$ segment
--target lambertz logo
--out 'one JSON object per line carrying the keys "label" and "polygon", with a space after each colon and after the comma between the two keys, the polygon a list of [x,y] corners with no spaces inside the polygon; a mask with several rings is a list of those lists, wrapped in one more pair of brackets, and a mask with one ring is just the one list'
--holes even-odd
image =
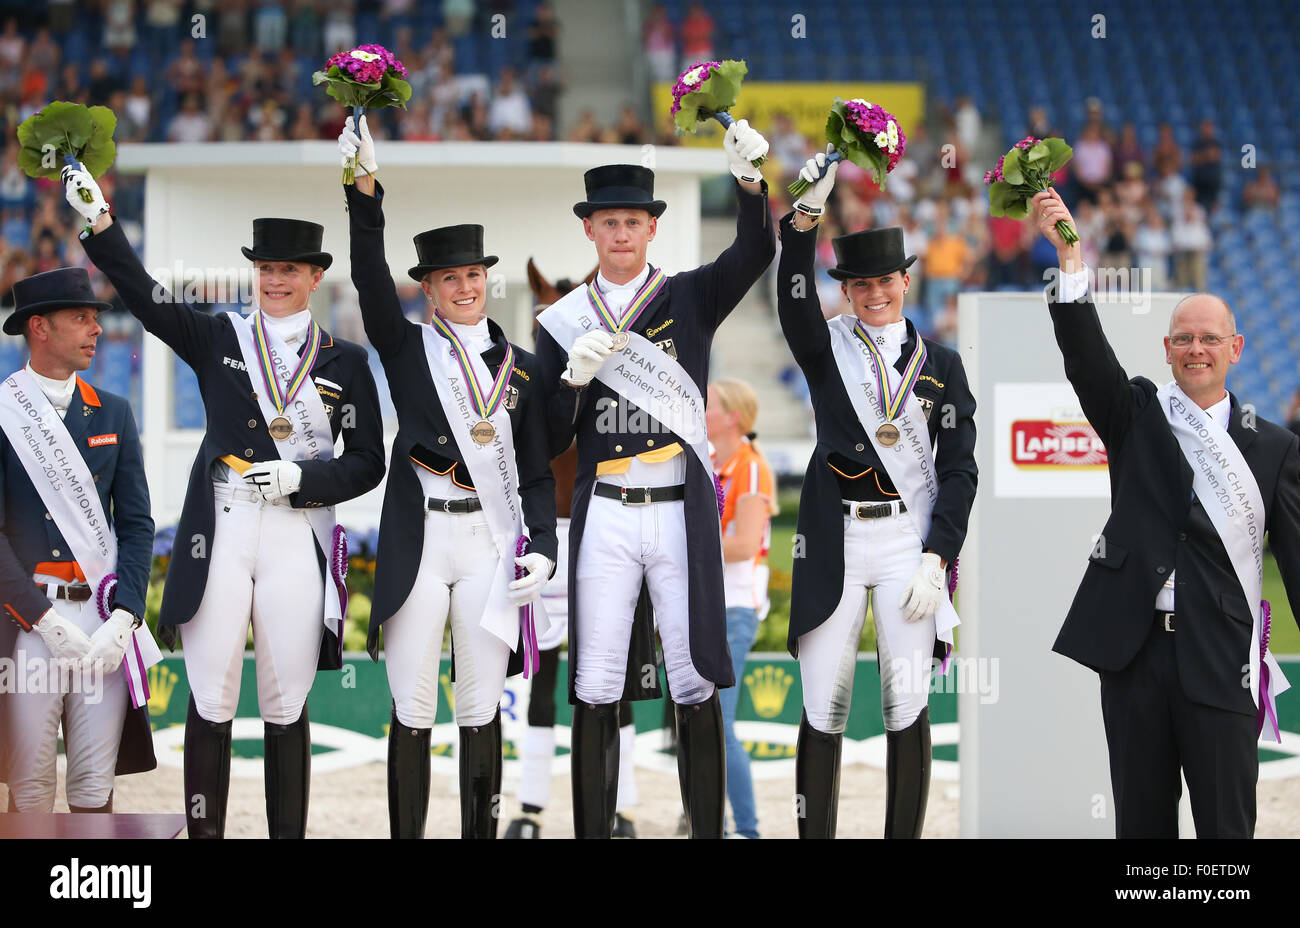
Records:
{"label": "lambertz logo", "polygon": [[1017,420],[1012,422],[1012,462],[1019,469],[1089,470],[1106,468],[1108,461],[1105,446],[1091,425],[1085,421],[1060,421],[1050,420]]}

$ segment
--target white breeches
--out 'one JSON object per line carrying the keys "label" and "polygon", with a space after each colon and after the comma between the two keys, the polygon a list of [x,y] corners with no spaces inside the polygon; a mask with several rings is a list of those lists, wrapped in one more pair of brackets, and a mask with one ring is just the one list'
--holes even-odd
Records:
{"label": "white breeches", "polygon": [[899,604],[921,560],[922,544],[908,512],[879,519],[863,520],[845,516],[845,570],[843,592],[838,605],[827,621],[799,638],[799,660],[805,709],[810,725],[826,733],[843,733],[848,718],[859,644],[869,596],[873,589],[872,608],[876,630],[885,728],[893,732],[910,727],[927,703],[936,631],[934,616],[915,622],[904,621]]}
{"label": "white breeches", "polygon": [[[57,746],[61,718],[67,759],[66,789],[69,805],[85,808],[103,807],[112,792],[119,745],[129,699],[125,677],[120,669],[104,673],[80,670],[76,662],[54,660],[37,632],[19,632],[12,657],[14,661],[12,682],[23,677],[23,692],[11,692],[0,704],[7,710],[0,723],[7,726],[6,740],[10,748],[8,785],[19,812],[53,812],[56,794]],[[50,599],[57,612],[90,636],[101,623],[92,599],[81,603]],[[56,578],[37,575],[37,582],[61,582]]]}
{"label": "white breeches", "polygon": [[[400,723],[414,729],[434,726],[440,681],[439,673],[445,627],[450,620],[455,659],[454,712],[459,726],[477,726],[491,723],[502,697],[511,650],[500,638],[480,626],[499,556],[483,511],[471,513],[426,512],[423,548],[418,573],[405,603],[383,626],[387,672]],[[417,468],[426,498],[457,499],[474,495],[442,476]]]}
{"label": "white breeches", "polygon": [[315,677],[323,632],[323,589],[314,536],[305,510],[292,508],[287,498],[269,504],[250,488],[235,484],[214,484],[215,529],[210,552],[211,560],[203,601],[192,619],[180,627],[188,679],[199,714],[210,722],[226,722],[236,717],[247,632],[252,622],[260,715],[264,722],[285,725],[298,721]]}

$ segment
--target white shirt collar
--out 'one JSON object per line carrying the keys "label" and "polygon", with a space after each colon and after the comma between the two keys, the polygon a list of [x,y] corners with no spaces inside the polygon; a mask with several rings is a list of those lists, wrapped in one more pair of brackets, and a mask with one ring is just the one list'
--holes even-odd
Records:
{"label": "white shirt collar", "polygon": [[461,341],[466,347],[481,353],[491,345],[491,337],[488,327],[487,317],[483,316],[477,322],[470,324],[457,323],[446,320]]}
{"label": "white shirt collar", "polygon": [[58,380],[47,377],[34,371],[29,362],[24,367],[37,383],[55,408],[59,411],[66,411],[70,404],[76,383],[76,376],[75,372],[65,380]]}
{"label": "white shirt collar", "polygon": [[1214,404],[1205,411],[1218,425],[1226,430],[1230,424],[1231,400],[1230,394],[1225,394],[1224,398]]}
{"label": "white shirt collar", "polygon": [[598,272],[596,280],[598,287],[602,294],[624,290],[636,291],[645,283],[649,276],[649,267],[648,262],[641,270],[635,278],[625,284],[613,284],[602,273]]}
{"label": "white shirt collar", "polygon": [[888,363],[892,365],[901,354],[901,348],[907,337],[906,320],[900,320],[883,326],[874,326],[863,323],[863,328],[869,335]]}
{"label": "white shirt collar", "polygon": [[295,347],[304,342],[312,319],[309,307],[290,315],[281,317],[274,317],[263,312],[264,323],[279,335],[290,347]]}

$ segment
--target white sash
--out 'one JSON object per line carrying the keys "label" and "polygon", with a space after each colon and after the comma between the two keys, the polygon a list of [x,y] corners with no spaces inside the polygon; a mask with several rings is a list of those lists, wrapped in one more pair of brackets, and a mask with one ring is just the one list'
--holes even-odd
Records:
{"label": "white sash", "polygon": [[[282,413],[277,410],[267,388],[256,379],[261,368],[250,319],[233,312],[227,312],[239,341],[244,363],[265,422],[269,423],[280,414],[288,417],[293,425],[293,433],[287,440],[274,442],[280,458],[287,461],[317,460],[328,461],[334,457],[334,438],[323,402],[312,378],[308,376],[296,396]],[[303,508],[327,567],[323,580],[324,624],[341,642],[343,637],[343,617],[346,606],[344,591],[335,577],[335,554],[334,549],[335,507]],[[269,324],[264,329],[275,373],[282,388],[288,385],[294,372],[289,366],[289,359],[297,360],[297,355]]]}
{"label": "white sash", "polygon": [[[909,393],[900,415],[892,421],[900,433],[900,440],[891,447],[882,446],[876,436],[877,429],[886,423],[877,392],[875,366],[869,350],[853,333],[856,317],[849,314],[836,317],[828,323],[833,354],[847,394],[881,462],[901,497],[921,539],[928,537],[933,509],[938,497],[939,487],[925,414],[914,393]],[[949,598],[942,595],[935,617],[937,638],[951,646],[954,640],[953,629],[961,623]],[[890,364],[884,372],[894,390],[901,386],[902,376]]]}
{"label": "white sash", "polygon": [[[470,430],[481,419],[473,405],[469,391],[455,358],[451,342],[430,325],[421,324],[427,362],[448,426],[475,487],[499,555],[480,626],[505,642],[512,651],[516,650],[520,639],[520,608],[509,600],[508,586],[515,578],[516,547],[521,534],[526,534],[518,488],[518,472],[510,413],[503,402],[488,419],[496,430],[492,443],[480,444],[471,438]],[[493,384],[491,372],[477,352],[467,348],[466,359],[479,383]],[[550,627],[540,599],[532,604],[538,635]]]}
{"label": "white sash", "polygon": [[[595,376],[625,399],[643,409],[663,426],[682,438],[691,448],[709,475],[713,473],[705,422],[705,401],[692,377],[678,362],[639,333],[628,331],[629,343],[623,350],[612,355],[597,372]],[[603,328],[589,302],[585,287],[579,287],[561,298],[538,317],[540,323],[563,349],[569,346],[584,333]]]}
{"label": "white sash", "polygon": [[[94,592],[94,607],[110,600],[102,583],[116,570],[117,543],[91,473],[68,430],[41,388],[24,368],[7,377],[0,389],[0,426]],[[136,628],[123,663],[133,706],[138,707],[148,702],[147,668],[163,658],[146,625]]]}
{"label": "white sash", "polygon": [[[1157,395],[1179,445],[1193,472],[1193,489],[1225,547],[1251,612],[1250,692],[1258,710],[1260,706],[1260,690],[1265,689],[1266,709],[1275,720],[1276,696],[1291,686],[1272,654],[1266,648],[1263,659],[1268,671],[1266,688],[1260,676],[1262,623],[1261,612],[1265,509],[1258,485],[1241,451],[1227,432],[1188,397],[1174,381],[1158,389]],[[1280,740],[1280,734],[1267,725],[1263,728],[1265,740]]]}

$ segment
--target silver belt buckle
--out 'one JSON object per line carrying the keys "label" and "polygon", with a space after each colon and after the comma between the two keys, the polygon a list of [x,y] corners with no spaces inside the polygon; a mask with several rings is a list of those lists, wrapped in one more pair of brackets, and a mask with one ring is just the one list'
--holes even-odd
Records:
{"label": "silver belt buckle", "polygon": [[450,499],[445,499],[443,503],[442,509],[445,514],[451,514],[452,512],[451,505],[453,501]]}
{"label": "silver belt buckle", "polygon": [[1174,613],[1166,612],[1164,615],[1164,622],[1163,622],[1165,631],[1172,632],[1175,630],[1173,626],[1173,619]]}
{"label": "silver belt buckle", "polygon": [[[620,501],[623,506],[639,506],[648,505],[651,501],[649,488],[643,487],[620,487]],[[643,498],[639,501],[629,501],[627,495],[629,490],[639,490]]]}

